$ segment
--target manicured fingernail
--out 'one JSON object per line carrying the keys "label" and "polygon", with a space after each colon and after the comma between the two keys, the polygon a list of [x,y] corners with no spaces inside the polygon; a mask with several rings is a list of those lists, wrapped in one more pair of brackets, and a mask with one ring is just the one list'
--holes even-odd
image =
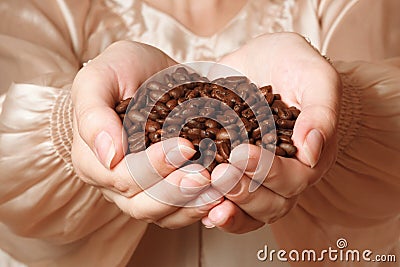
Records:
{"label": "manicured fingernail", "polygon": [[216,206],[209,214],[208,217],[210,221],[213,225],[220,225],[227,221],[226,215],[223,209],[220,208],[220,206]]}
{"label": "manicured fingernail", "polygon": [[303,145],[303,149],[306,156],[309,162],[309,165],[313,168],[315,167],[319,160],[322,149],[324,144],[324,140],[322,135],[318,130],[314,129],[312,129],[308,134]]}
{"label": "manicured fingernail", "polygon": [[185,175],[182,179],[180,185],[180,189],[182,193],[187,194],[196,194],[203,190],[206,186],[210,184],[210,180],[205,177],[199,173],[192,173]]}
{"label": "manicured fingernail", "polygon": [[208,217],[205,217],[201,220],[202,222],[205,227],[206,228],[210,229],[215,227],[215,226]]}
{"label": "manicured fingernail", "polygon": [[167,153],[165,159],[167,164],[169,164],[173,166],[179,167],[196,153],[196,150],[193,149],[187,146],[181,145],[179,145],[168,152]]}
{"label": "manicured fingernail", "polygon": [[116,154],[116,152],[114,144],[112,138],[107,132],[103,131],[97,135],[94,145],[95,147],[95,152],[100,162],[108,169],[110,169],[111,165],[111,163]]}

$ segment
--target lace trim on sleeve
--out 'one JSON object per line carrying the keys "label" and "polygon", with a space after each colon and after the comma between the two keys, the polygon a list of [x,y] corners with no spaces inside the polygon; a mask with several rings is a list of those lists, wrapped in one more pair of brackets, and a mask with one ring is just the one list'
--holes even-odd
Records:
{"label": "lace trim on sleeve", "polygon": [[60,94],[58,96],[55,104],[52,110],[51,118],[50,119],[51,137],[55,147],[58,154],[64,161],[68,167],[72,168],[71,152],[72,142],[72,103],[70,95],[70,91],[66,90],[60,90]]}
{"label": "lace trim on sleeve", "polygon": [[341,74],[343,88],[340,113],[339,117],[338,134],[338,149],[340,154],[350,144],[352,140],[356,135],[360,127],[360,123],[361,111],[362,107],[360,99],[361,99],[361,93],[358,89],[353,86],[354,82],[352,82],[350,77],[345,74]]}

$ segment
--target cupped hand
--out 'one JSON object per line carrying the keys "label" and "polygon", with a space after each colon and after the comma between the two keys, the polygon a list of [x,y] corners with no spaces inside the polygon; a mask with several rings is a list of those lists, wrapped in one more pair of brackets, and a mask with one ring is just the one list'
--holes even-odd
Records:
{"label": "cupped hand", "polygon": [[[292,139],[298,150],[295,158],[274,157],[270,171],[263,169],[263,165],[272,155],[266,150],[250,145],[240,145],[232,151],[229,165],[218,166],[212,173],[212,179],[213,187],[222,191],[234,181],[240,180],[226,196],[226,200],[213,208],[203,221],[206,226],[216,226],[228,232],[242,233],[254,230],[266,223],[271,223],[288,213],[295,204],[297,198],[305,189],[318,181],[329,169],[336,159],[337,147],[336,135],[341,87],[339,76],[335,70],[302,36],[292,33],[266,34],[252,40],[243,47],[222,59],[220,63],[234,68],[240,71],[260,86],[271,84],[275,93],[279,93],[284,101],[290,106],[295,106],[302,111],[295,124]],[[249,192],[249,188],[252,178],[260,182],[259,172],[264,172],[261,186],[254,192]]]}
{"label": "cupped hand", "polygon": [[[122,41],[113,44],[88,64],[77,75],[72,86],[72,98],[74,107],[72,159],[75,171],[83,181],[100,189],[106,198],[117,205],[121,210],[135,218],[170,228],[182,227],[202,218],[219,201],[209,202],[216,197],[209,194],[216,194],[210,186],[210,174],[206,171],[196,171],[200,167],[195,165],[186,166],[185,169],[176,169],[193,156],[195,152],[191,143],[185,139],[177,138],[164,141],[151,146],[146,151],[127,155],[123,161],[126,145],[121,120],[114,110],[115,104],[121,100],[132,96],[142,83],[155,73],[177,63],[156,48],[140,43]],[[200,206],[195,203],[209,203],[211,204]],[[192,203],[189,207],[185,207],[188,203]]]}

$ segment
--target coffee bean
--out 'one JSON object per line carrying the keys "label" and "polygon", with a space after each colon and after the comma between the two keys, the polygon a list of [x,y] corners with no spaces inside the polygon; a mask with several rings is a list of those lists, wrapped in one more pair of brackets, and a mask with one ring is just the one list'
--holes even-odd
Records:
{"label": "coffee bean", "polygon": [[121,101],[120,102],[115,108],[115,111],[119,114],[124,114],[131,100],[131,98],[126,99]]}
{"label": "coffee bean", "polygon": [[199,115],[203,116],[208,117],[212,116],[215,112],[215,109],[211,107],[204,107],[206,108],[202,108],[199,113]]}
{"label": "coffee bean", "polygon": [[175,71],[175,73],[179,73],[185,75],[189,75],[189,74],[186,68],[182,67],[178,67]]}
{"label": "coffee bean", "polygon": [[149,112],[148,119],[150,119],[156,121],[158,118],[159,120],[159,114],[156,112],[151,112],[150,114]]}
{"label": "coffee bean", "polygon": [[156,143],[160,141],[161,141],[161,134],[158,130],[155,132],[151,132],[148,134],[149,138],[151,141],[151,142]]}
{"label": "coffee bean", "polygon": [[252,138],[257,139],[259,139],[261,136],[261,131],[260,127],[257,127],[257,128],[253,130],[252,134]]}
{"label": "coffee bean", "polygon": [[217,143],[217,148],[218,154],[222,156],[225,159],[223,160],[227,160],[229,157],[231,150],[230,152],[230,148],[229,146],[226,142],[222,142],[218,144]]}
{"label": "coffee bean", "polygon": [[275,149],[275,154],[279,156],[283,156],[282,157],[286,156],[286,151],[282,148],[278,146],[276,146]]}
{"label": "coffee bean", "polygon": [[216,135],[216,139],[219,140],[228,140],[230,139],[229,134],[226,129],[222,128],[223,129],[219,129]]}
{"label": "coffee bean", "polygon": [[218,128],[207,128],[205,131],[205,137],[208,138],[215,139],[218,132],[219,131]]}
{"label": "coffee bean", "polygon": [[247,132],[251,132],[251,131],[253,128],[253,124],[247,119],[243,117],[241,119]]}
{"label": "coffee bean", "polygon": [[147,83],[146,87],[148,88],[146,89],[153,90],[159,90],[161,88],[162,84],[156,81],[149,81],[151,82]]}
{"label": "coffee bean", "polygon": [[293,129],[294,127],[295,121],[293,120],[278,119],[276,122],[276,123],[280,128],[285,129]]}
{"label": "coffee bean", "polygon": [[169,94],[171,98],[176,99],[177,99],[181,98],[184,94],[184,88],[182,86],[178,86],[168,91],[168,95]]}
{"label": "coffee bean", "polygon": [[161,117],[165,117],[169,114],[170,110],[169,109],[166,105],[159,101],[154,105],[154,109],[159,116]]}
{"label": "coffee bean", "polygon": [[191,128],[203,128],[202,125],[203,124],[199,122],[195,119],[189,119],[188,121],[187,119],[186,125]]}
{"label": "coffee bean", "polygon": [[269,133],[265,134],[262,138],[262,142],[265,144],[275,144],[277,140],[276,134],[272,133]]}
{"label": "coffee bean", "polygon": [[282,108],[278,108],[278,112],[277,112],[280,119],[287,120],[291,120],[293,116],[291,111],[290,109]]}
{"label": "coffee bean", "polygon": [[218,126],[218,122],[214,121],[216,120],[209,119],[207,121],[206,119],[205,126],[208,128],[217,128]]}
{"label": "coffee bean", "polygon": [[168,133],[175,133],[179,131],[180,129],[180,128],[179,124],[174,124],[176,125],[170,125],[166,127],[167,134]]}
{"label": "coffee bean", "polygon": [[232,145],[232,149],[233,148],[241,144],[243,142],[241,140],[237,139],[234,141],[233,140],[231,147]]}
{"label": "coffee bean", "polygon": [[200,138],[201,134],[201,129],[197,128],[192,128],[188,130],[187,133],[195,138],[192,139],[195,139]]}
{"label": "coffee bean", "polygon": [[211,82],[212,84],[223,85],[226,83],[226,79],[224,78],[218,78],[216,79]]}
{"label": "coffee bean", "polygon": [[259,139],[255,141],[255,145],[258,146],[262,146],[262,140]]}
{"label": "coffee bean", "polygon": [[130,110],[127,115],[130,120],[135,123],[144,122],[145,122],[146,118],[147,117],[143,115],[140,111],[134,110]]}
{"label": "coffee bean", "polygon": [[189,81],[189,76],[187,74],[178,72],[176,72],[171,75],[171,76],[174,81],[179,84]]}
{"label": "coffee bean", "polygon": [[160,129],[161,127],[161,126],[158,122],[151,120],[147,120],[145,128],[146,132],[154,132]]}
{"label": "coffee bean", "polygon": [[163,92],[159,90],[153,90],[149,92],[149,96],[151,100],[155,101],[154,102],[159,100],[159,99],[163,94]]}
{"label": "coffee bean", "polygon": [[264,96],[268,96],[267,95],[272,93],[272,87],[271,85],[267,85],[267,86],[260,87],[259,89]]}
{"label": "coffee bean", "polygon": [[291,112],[294,119],[297,119],[300,113],[300,110],[295,107],[291,106],[293,107],[290,107],[289,109]]}
{"label": "coffee bean", "polygon": [[272,106],[271,104],[271,108],[277,115],[278,111],[279,108],[284,109],[286,108],[286,106],[284,102],[280,100],[276,100],[276,97],[275,100],[274,99]]}
{"label": "coffee bean", "polygon": [[237,84],[248,82],[248,78],[245,76],[230,76],[226,78],[225,79],[226,82],[230,82],[239,83]]}
{"label": "coffee bean", "polygon": [[198,97],[200,94],[198,90],[193,90],[189,91],[186,95],[186,99],[190,99]]}
{"label": "coffee bean", "polygon": [[167,101],[165,105],[166,105],[166,106],[169,110],[173,110],[178,104],[177,100],[176,99],[172,99],[168,101]]}
{"label": "coffee bean", "polygon": [[139,152],[145,149],[146,148],[145,137],[144,139],[144,134],[143,132],[139,132],[137,133],[131,134],[128,138],[129,148],[130,152],[134,153]]}
{"label": "coffee bean", "polygon": [[174,87],[174,83],[172,78],[169,74],[165,74],[164,78],[164,82],[166,86],[170,88]]}
{"label": "coffee bean", "polygon": [[293,144],[293,143],[292,139],[288,136],[284,135],[280,135],[279,137],[279,141],[282,143],[286,143]]}
{"label": "coffee bean", "polygon": [[215,155],[215,159],[217,163],[227,163],[227,161],[223,156],[218,153]]}
{"label": "coffee bean", "polygon": [[257,98],[253,95],[250,96],[245,99],[246,104],[250,106],[257,102]]}
{"label": "coffee bean", "polygon": [[293,130],[287,129],[279,129],[278,127],[277,133],[280,135],[285,135],[291,137],[293,134]]}
{"label": "coffee bean", "polygon": [[195,109],[184,109],[183,111],[182,109],[181,115],[185,117],[187,117],[191,116],[196,115],[198,111]]}
{"label": "coffee bean", "polygon": [[281,143],[280,145],[279,143],[279,148],[283,149],[286,152],[287,156],[292,157],[296,154],[297,150],[295,146],[289,143]]}
{"label": "coffee bean", "polygon": [[239,84],[236,88],[237,91],[241,92],[245,92],[250,90],[250,88],[249,84],[245,83],[240,83],[242,84]]}
{"label": "coffee bean", "polygon": [[249,119],[255,116],[254,115],[254,114],[252,110],[250,109],[252,108],[248,108],[244,110],[241,112],[241,113],[244,118]]}
{"label": "coffee bean", "polygon": [[266,94],[265,98],[269,106],[270,104],[270,107],[273,103],[274,99],[274,95],[271,93],[267,93],[267,96]]}

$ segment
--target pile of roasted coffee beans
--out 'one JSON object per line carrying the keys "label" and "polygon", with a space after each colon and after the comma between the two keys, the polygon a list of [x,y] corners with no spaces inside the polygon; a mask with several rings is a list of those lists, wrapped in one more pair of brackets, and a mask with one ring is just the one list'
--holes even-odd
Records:
{"label": "pile of roasted coffee beans", "polygon": [[189,73],[185,67],[179,67],[173,73],[163,75],[164,82],[151,81],[146,84],[142,93],[138,92],[131,104],[131,98],[126,99],[117,104],[115,109],[124,123],[125,129],[128,135],[129,153],[134,153],[144,150],[150,145],[175,136],[179,136],[190,140],[198,152],[192,159],[205,166],[211,172],[218,163],[226,163],[233,148],[241,143],[248,143],[263,147],[271,151],[275,151],[276,156],[292,157],[298,152],[291,139],[295,122],[301,111],[294,107],[288,107],[281,99],[280,94],[273,94],[271,85],[258,88],[245,77],[241,76],[232,76],[211,81],[195,73]]}

